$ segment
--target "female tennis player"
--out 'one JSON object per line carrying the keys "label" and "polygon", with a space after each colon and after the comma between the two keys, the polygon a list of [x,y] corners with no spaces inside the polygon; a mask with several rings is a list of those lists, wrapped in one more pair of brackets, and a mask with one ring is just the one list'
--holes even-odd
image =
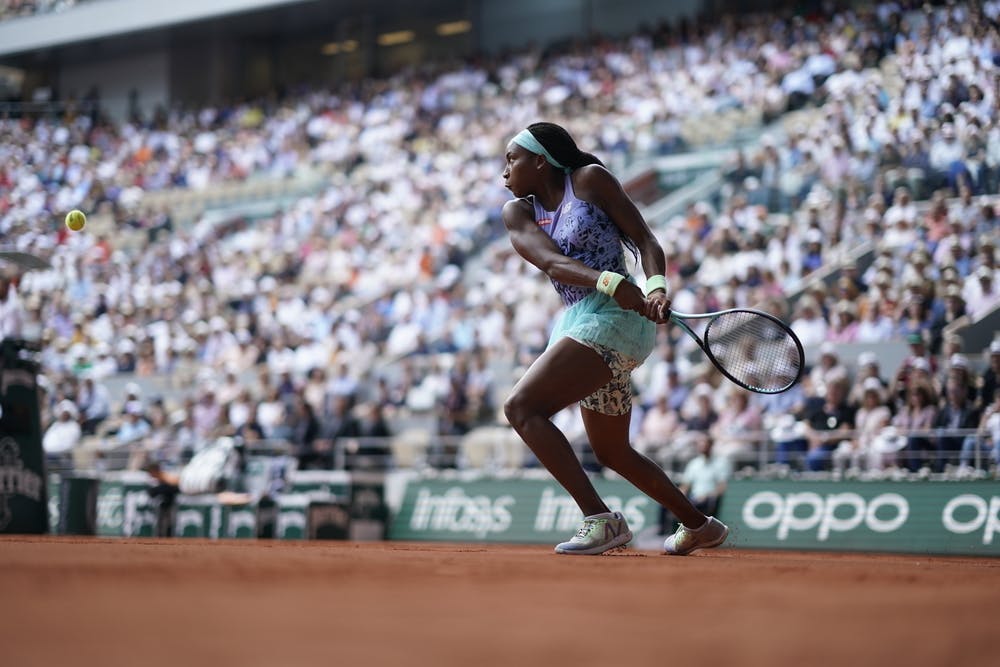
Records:
{"label": "female tennis player", "polygon": [[[588,438],[598,460],[673,513],[682,524],[664,543],[666,553],[678,555],[724,543],[729,528],[695,508],[658,465],[631,448],[628,435],[631,412],[630,374],[653,350],[656,324],[666,322],[670,312],[663,250],[617,179],[592,155],[581,151],[566,130],[552,123],[535,123],[516,135],[507,145],[503,180],[515,197],[504,205],[503,218],[515,251],[549,277],[566,307],[555,326],[547,348],[514,387],[504,406],[506,418],[539,460],[575,500],[585,516],[581,527],[569,541],[556,545],[556,553],[594,555],[628,544],[633,536],[621,512],[611,512],[594,487],[563,433],[550,420],[554,413],[579,401]],[[628,275],[623,246],[639,257],[646,276],[646,295]]]}

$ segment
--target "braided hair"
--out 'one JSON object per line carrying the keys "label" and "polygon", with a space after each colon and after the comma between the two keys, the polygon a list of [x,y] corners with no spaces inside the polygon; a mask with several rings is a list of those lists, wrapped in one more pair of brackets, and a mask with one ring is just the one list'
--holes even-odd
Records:
{"label": "braided hair", "polygon": [[[585,166],[593,164],[605,167],[604,163],[593,154],[580,150],[573,138],[563,127],[550,122],[536,122],[527,126],[528,131],[535,137],[556,161],[573,171]],[[634,259],[638,259],[638,249],[633,241],[625,233],[620,233],[621,241],[632,254]]]}

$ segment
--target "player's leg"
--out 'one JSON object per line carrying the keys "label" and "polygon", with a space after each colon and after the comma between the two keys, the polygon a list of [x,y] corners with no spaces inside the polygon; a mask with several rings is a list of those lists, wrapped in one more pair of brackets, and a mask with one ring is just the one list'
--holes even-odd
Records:
{"label": "player's leg", "polygon": [[[681,522],[676,532],[664,541],[664,551],[674,555],[685,555],[697,549],[714,547],[723,543],[728,535],[728,528],[713,517],[708,517],[691,503],[660,467],[647,457],[632,449],[629,440],[630,409],[624,414],[605,414],[594,409],[593,405],[581,407],[584,423],[592,446],[599,461],[619,474],[650,497],[671,511]],[[626,382],[618,382],[619,386],[601,390],[626,395],[606,402],[613,404],[631,405],[631,395],[620,388]]]}
{"label": "player's leg", "polygon": [[509,422],[542,464],[574,499],[585,516],[609,512],[607,506],[597,493],[566,437],[549,419],[557,412],[589,395],[609,381],[611,372],[604,360],[592,349],[570,338],[562,338],[549,347],[532,365],[514,387],[504,406],[505,414]]}
{"label": "player's leg", "polygon": [[690,501],[655,462],[631,447],[629,440],[630,411],[622,415],[603,414],[587,407],[580,407],[588,438],[598,460],[603,465],[615,471],[645,494],[667,509],[685,525],[698,527],[703,524],[706,518]]}

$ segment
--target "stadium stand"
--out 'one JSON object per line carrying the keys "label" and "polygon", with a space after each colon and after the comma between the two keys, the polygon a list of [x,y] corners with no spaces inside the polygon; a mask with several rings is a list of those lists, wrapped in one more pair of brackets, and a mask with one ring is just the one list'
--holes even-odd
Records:
{"label": "stadium stand", "polygon": [[[69,400],[85,427],[72,464],[84,468],[176,467],[220,436],[295,452],[302,467],[350,468],[358,457],[384,457],[382,466],[527,467],[533,462],[502,422],[497,406],[521,369],[543,347],[558,304],[549,286],[514,256],[499,225],[501,147],[518,128],[540,117],[557,118],[639,188],[652,172],[669,184],[664,160],[719,149],[729,156],[693,200],[665,185],[644,209],[667,253],[675,309],[693,313],[754,304],[787,318],[807,346],[812,370],[801,386],[782,396],[741,401],[678,331],[662,331],[656,354],[635,375],[641,398],[633,416],[638,430],[661,396],[669,396],[676,425],[669,440],[642,444],[665,465],[678,470],[693,453],[691,432],[708,432],[745,474],[978,475],[996,470],[995,382],[1000,345],[993,340],[1000,297],[996,247],[1000,150],[997,3],[961,3],[906,10],[885,2],[870,12],[848,9],[820,21],[766,14],[699,26],[689,34],[669,26],[547,50],[529,49],[459,69],[448,63],[343,87],[221,107],[182,109],[117,122],[94,113],[0,119],[0,234],[19,249],[50,259],[53,270],[28,273],[5,286],[5,310],[24,334],[44,341],[45,423]],[[75,206],[92,212],[87,233],[54,232],[37,224]],[[369,436],[373,409],[383,414],[388,435]],[[139,420],[149,431],[127,441],[121,432]],[[919,401],[926,401],[919,420],[908,419]]]}

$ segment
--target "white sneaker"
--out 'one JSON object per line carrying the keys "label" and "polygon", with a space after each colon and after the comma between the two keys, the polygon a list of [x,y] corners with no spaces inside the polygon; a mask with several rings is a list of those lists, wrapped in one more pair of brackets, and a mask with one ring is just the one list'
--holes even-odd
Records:
{"label": "white sneaker", "polygon": [[579,530],[569,541],[561,543],[555,547],[555,552],[561,554],[584,555],[596,555],[617,547],[625,545],[632,540],[632,534],[625,519],[620,512],[613,512],[594,515],[585,517]]}
{"label": "white sneaker", "polygon": [[673,535],[668,536],[664,543],[664,551],[671,555],[686,555],[697,549],[715,547],[724,543],[728,536],[729,530],[727,526],[713,517],[709,517],[704,525],[695,530],[690,529],[681,524]]}

